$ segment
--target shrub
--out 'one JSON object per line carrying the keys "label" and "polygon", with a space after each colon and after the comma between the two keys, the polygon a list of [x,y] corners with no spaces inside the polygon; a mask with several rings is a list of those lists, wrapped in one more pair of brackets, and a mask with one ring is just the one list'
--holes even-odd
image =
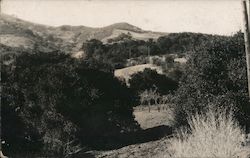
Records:
{"label": "shrub", "polygon": [[193,116],[189,116],[188,123],[190,129],[185,129],[178,131],[176,137],[171,140],[170,145],[170,150],[172,154],[172,157],[198,157],[202,158],[209,157],[243,157],[248,158],[250,151],[242,145],[246,142],[246,138],[244,132],[241,128],[238,123],[233,116],[233,111],[229,110],[214,108],[210,108],[207,112],[199,114],[197,113]]}

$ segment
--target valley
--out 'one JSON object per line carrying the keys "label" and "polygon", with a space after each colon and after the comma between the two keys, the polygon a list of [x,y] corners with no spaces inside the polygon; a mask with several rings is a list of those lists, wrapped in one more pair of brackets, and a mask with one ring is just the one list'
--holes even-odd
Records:
{"label": "valley", "polygon": [[145,30],[125,22],[117,23],[105,27],[97,28],[66,25],[55,27],[32,23],[6,14],[0,14],[0,49],[2,65],[1,70],[1,82],[3,86],[2,109],[2,127],[3,151],[11,157],[24,158],[38,157],[117,158],[154,158],[189,157],[231,157],[249,158],[250,140],[250,118],[249,99],[247,95],[247,79],[245,71],[244,42],[243,34],[239,32],[229,36],[195,33],[190,32],[172,33],[156,32]]}

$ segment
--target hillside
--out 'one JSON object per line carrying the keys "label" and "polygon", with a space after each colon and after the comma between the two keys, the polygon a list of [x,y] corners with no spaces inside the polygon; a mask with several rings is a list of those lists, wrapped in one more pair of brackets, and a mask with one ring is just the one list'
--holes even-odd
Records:
{"label": "hillside", "polygon": [[161,67],[156,66],[151,64],[144,64],[140,65],[132,66],[120,69],[116,69],[114,73],[115,77],[122,79],[124,79],[128,85],[128,82],[131,77],[131,75],[135,74],[136,73],[140,72],[147,68],[149,68],[155,70],[159,73],[162,74],[162,70]]}
{"label": "hillside", "polygon": [[130,32],[135,39],[146,40],[153,37],[156,38],[165,34],[161,33],[156,33],[149,31],[145,31],[135,26],[131,25],[127,23],[118,23],[108,26],[100,28],[94,28],[83,26],[70,26],[66,25],[58,27],[47,26],[33,23],[10,16],[5,14],[0,14],[0,44],[11,47],[18,48],[32,49],[37,48],[43,51],[52,51],[57,49],[62,50],[68,53],[74,53],[79,51],[82,46],[83,42],[90,39],[96,39],[104,41],[104,42],[108,39],[116,37],[120,34],[125,32],[126,33]]}
{"label": "hillside", "polygon": [[164,33],[156,32],[147,31],[143,31],[141,30],[139,31],[135,31],[120,29],[114,29],[111,35],[101,40],[105,43],[106,42],[110,39],[112,39],[117,37],[121,34],[123,33],[125,34],[130,33],[133,38],[139,40],[148,40],[150,38],[155,39],[153,40],[157,40],[160,37],[168,34]]}

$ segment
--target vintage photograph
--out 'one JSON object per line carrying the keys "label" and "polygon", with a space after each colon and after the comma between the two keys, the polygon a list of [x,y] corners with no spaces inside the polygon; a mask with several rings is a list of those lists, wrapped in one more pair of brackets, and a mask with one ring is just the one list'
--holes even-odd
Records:
{"label": "vintage photograph", "polygon": [[0,158],[250,158],[250,0],[0,0],[0,143]]}

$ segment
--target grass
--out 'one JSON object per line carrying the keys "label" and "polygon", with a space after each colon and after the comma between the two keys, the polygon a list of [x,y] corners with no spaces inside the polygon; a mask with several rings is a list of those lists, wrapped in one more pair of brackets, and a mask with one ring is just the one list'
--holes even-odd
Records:
{"label": "grass", "polygon": [[132,66],[120,69],[116,69],[114,73],[115,77],[126,79],[125,80],[128,85],[128,81],[131,77],[131,75],[132,75],[139,72],[144,71],[145,68],[149,68],[153,70],[155,70],[159,73],[162,74],[162,69],[160,67],[150,64],[142,64],[140,65]]}
{"label": "grass", "polygon": [[148,106],[139,106],[135,108],[133,113],[135,117],[135,120],[139,123],[141,128],[144,129],[152,128],[154,127],[163,125],[170,126],[173,124],[174,118],[173,109],[166,105],[162,106],[158,105],[154,105],[150,107],[150,111],[149,113]]}
{"label": "grass", "polygon": [[184,157],[197,157],[201,158],[206,157],[219,157],[228,158],[235,157],[246,158],[250,156],[249,148],[245,147],[243,143],[246,143],[246,136],[244,133],[243,129],[239,126],[238,122],[234,119],[233,114],[231,110],[209,109],[206,113],[198,114],[189,117],[188,122],[190,127],[189,130],[185,129],[179,130],[174,138],[170,142],[169,150],[172,156],[177,158]]}

